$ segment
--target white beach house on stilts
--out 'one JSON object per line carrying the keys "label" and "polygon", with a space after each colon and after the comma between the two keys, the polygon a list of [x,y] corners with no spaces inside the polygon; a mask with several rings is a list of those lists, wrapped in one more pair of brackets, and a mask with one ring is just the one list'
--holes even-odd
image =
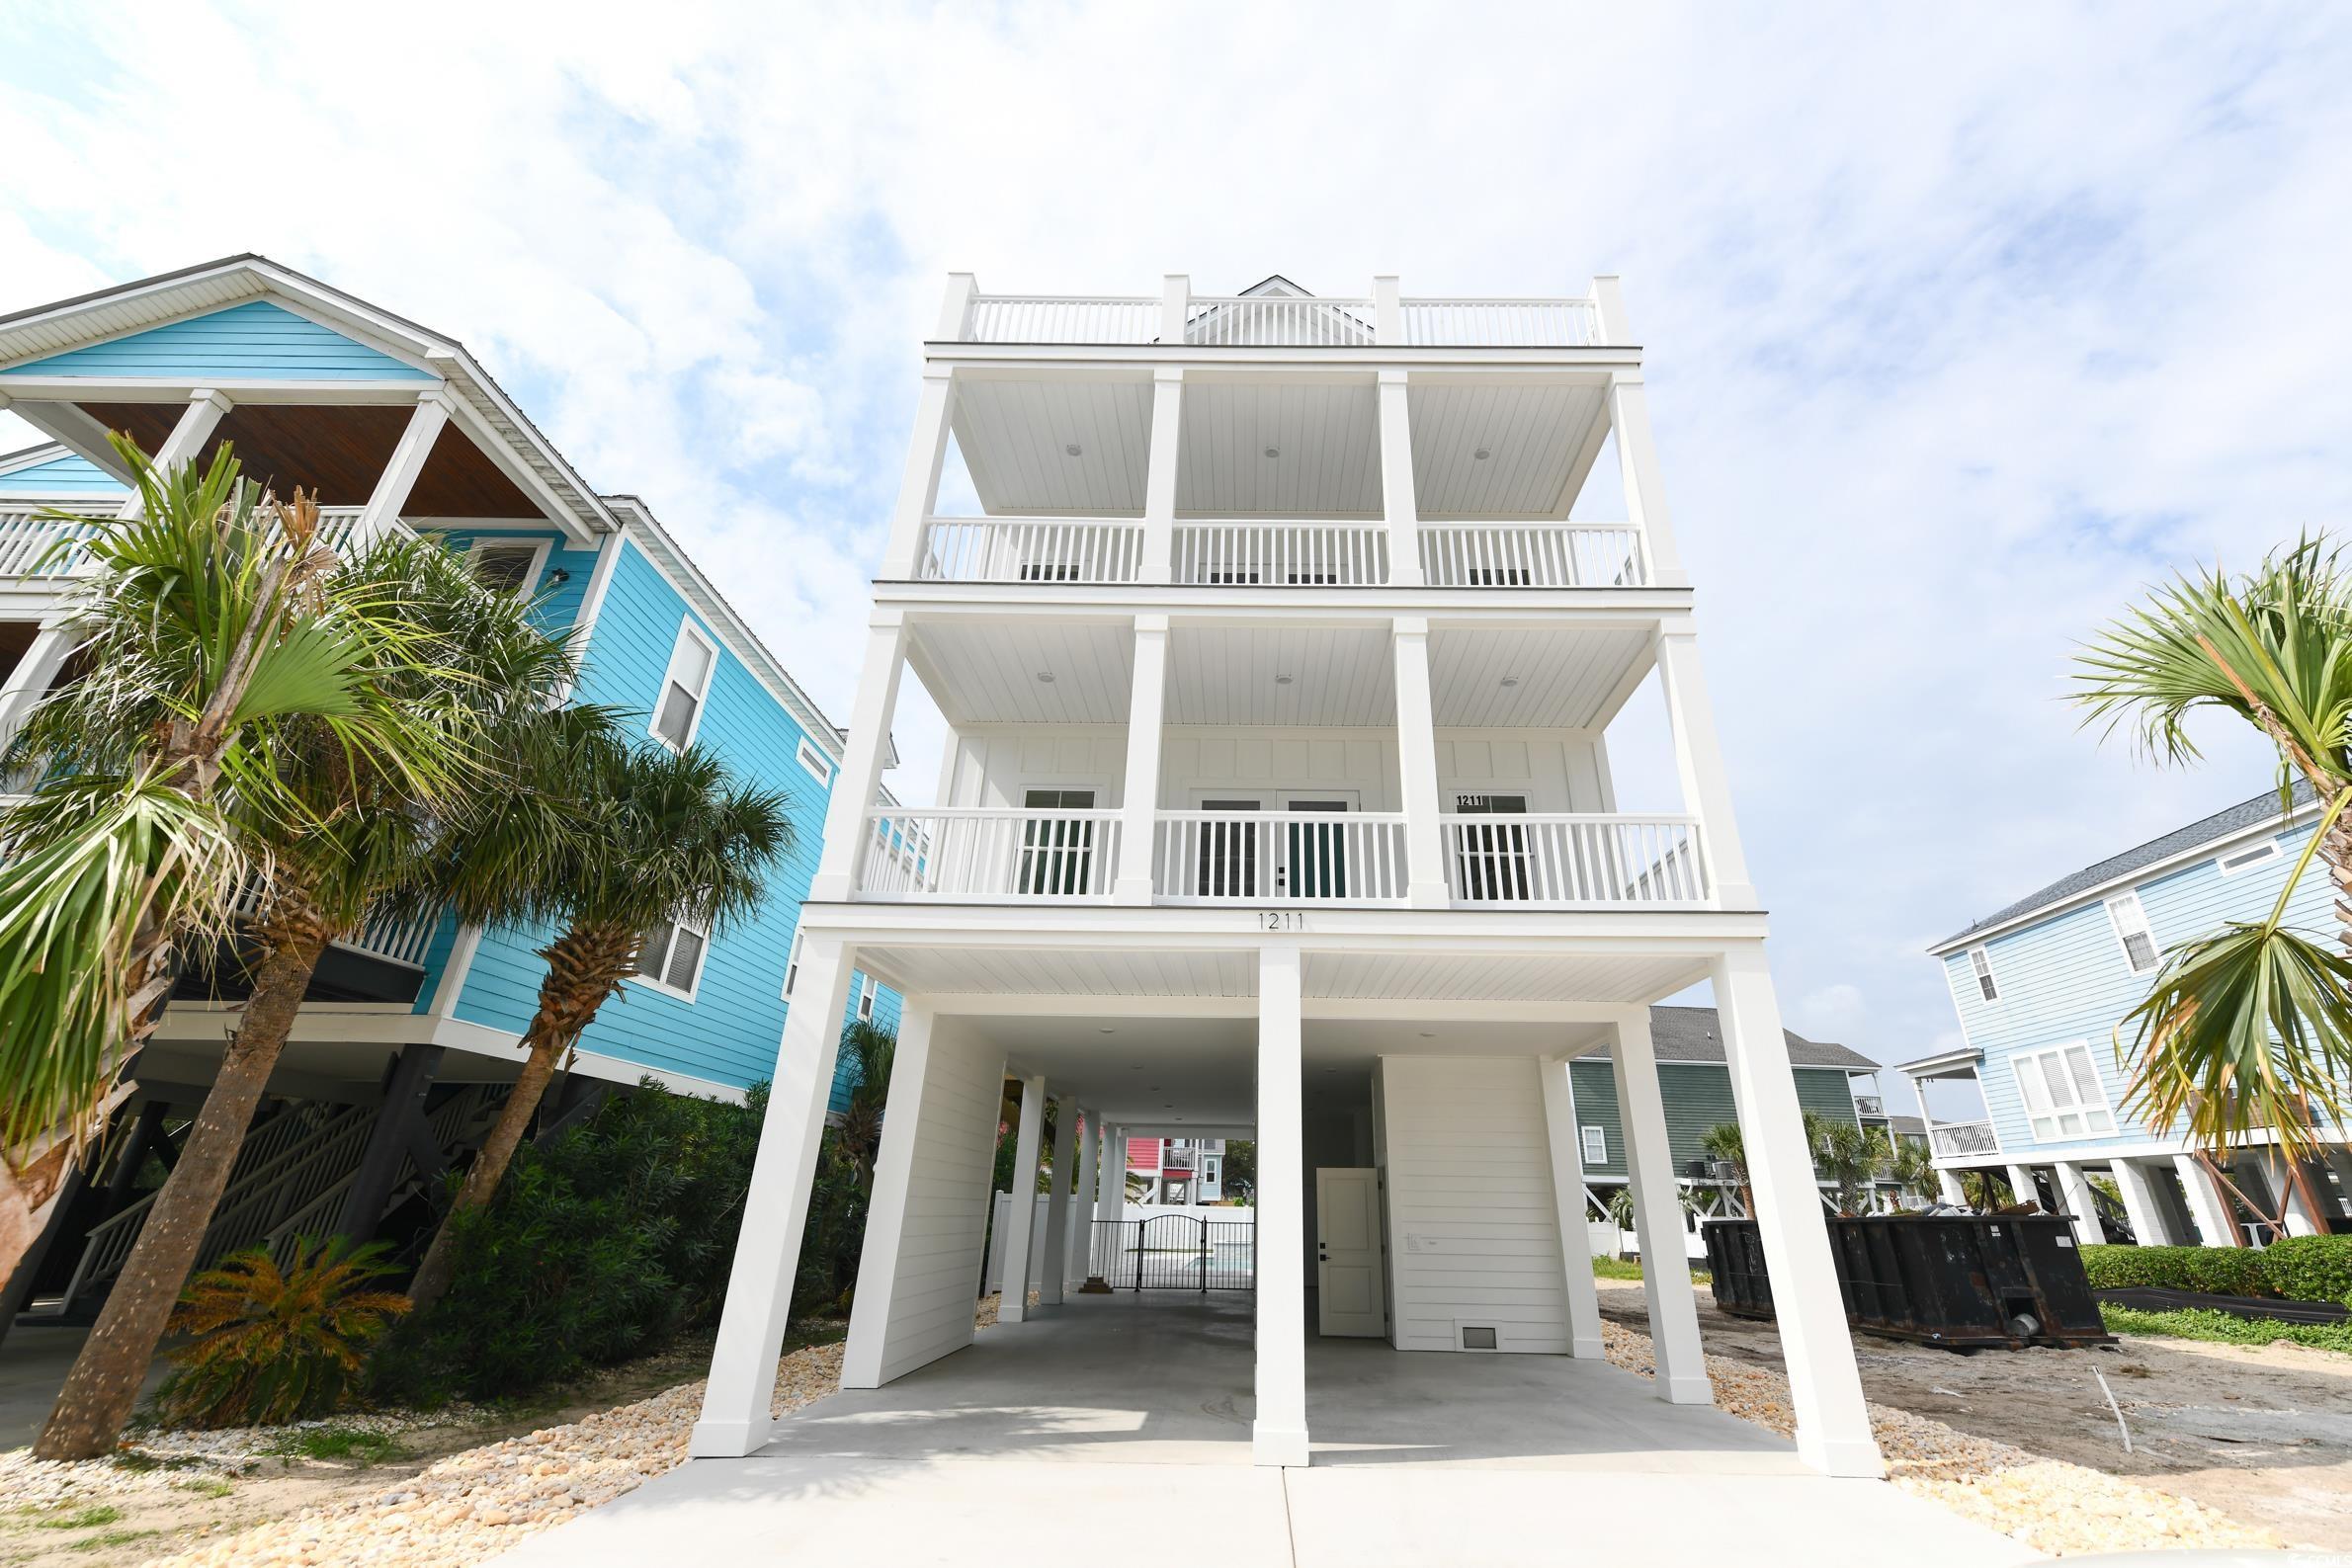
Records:
{"label": "white beach house on stilts", "polygon": [[[694,1453],[742,1456],[771,1439],[769,1403],[852,968],[878,976],[906,998],[843,1382],[873,1389],[971,1344],[1003,1080],[1023,1084],[1014,1192],[1031,1191],[1047,1101],[1058,1103],[1062,1171],[1082,1121],[1107,1219],[1125,1161],[1095,1142],[1109,1133],[1256,1140],[1253,1455],[1267,1465],[1309,1461],[1309,1339],[1352,1334],[1411,1352],[1601,1356],[1568,1060],[1610,1046],[1644,1255],[1682,1256],[1676,1185],[1648,1032],[1648,1004],[1711,978],[1721,1015],[1806,1461],[1830,1474],[1878,1474],[1763,943],[1767,925],[1742,858],[1644,403],[1641,360],[1612,278],[1581,298],[1416,299],[1383,277],[1365,298],[1315,297],[1277,278],[1237,296],[1204,297],[1173,276],[1157,297],[990,296],[957,274],[925,356],[912,445],[869,626],[861,685],[802,934],[792,1009]],[[1621,814],[1602,731],[1653,670],[1663,693],[1683,804],[1676,814]],[[911,666],[952,729],[936,808],[875,807],[902,673]],[[998,1335],[1043,1336],[1105,1299],[1074,1294],[1090,1249],[1048,1243],[1035,1306],[1008,1287]],[[1692,1296],[1651,1285],[1660,1399],[1708,1402]],[[1005,1256],[1028,1257],[1033,1222],[1067,1238],[1092,1228],[1063,1200],[1009,1205]],[[1586,523],[1572,509],[1613,435],[1626,515]],[[952,440],[973,483],[979,514],[940,516],[940,479]]]}

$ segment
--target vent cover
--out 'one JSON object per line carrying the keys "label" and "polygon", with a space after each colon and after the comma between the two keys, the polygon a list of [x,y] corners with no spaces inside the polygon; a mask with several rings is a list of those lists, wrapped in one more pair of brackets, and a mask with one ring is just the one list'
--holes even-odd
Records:
{"label": "vent cover", "polygon": [[1463,1326],[1460,1330],[1463,1349],[1467,1351],[1498,1351],[1497,1331],[1494,1327],[1477,1326]]}

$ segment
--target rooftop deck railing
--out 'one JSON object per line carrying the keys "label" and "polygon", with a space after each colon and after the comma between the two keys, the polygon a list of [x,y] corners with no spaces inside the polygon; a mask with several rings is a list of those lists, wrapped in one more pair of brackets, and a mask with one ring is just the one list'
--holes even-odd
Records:
{"label": "rooftop deck railing", "polygon": [[1598,309],[1591,298],[1443,298],[1421,297],[1401,300],[1400,314],[1404,343],[1413,346],[1466,347],[1587,347],[1602,342]]}
{"label": "rooftop deck railing", "polygon": [[1120,346],[1250,347],[1575,348],[1598,346],[1605,340],[1598,301],[1591,297],[1391,297],[1386,310],[1375,297],[1287,294],[1052,295],[974,293],[942,328],[947,340],[977,344],[1041,344]]}

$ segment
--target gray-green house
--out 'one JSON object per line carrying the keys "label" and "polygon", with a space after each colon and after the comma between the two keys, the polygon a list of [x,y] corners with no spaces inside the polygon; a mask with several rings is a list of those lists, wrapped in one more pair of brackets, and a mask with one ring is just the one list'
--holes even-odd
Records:
{"label": "gray-green house", "polygon": [[[1712,1126],[1736,1120],[1732,1091],[1716,1013],[1712,1008],[1661,1006],[1651,1008],[1651,1031],[1671,1151],[1678,1179],[1696,1192],[1702,1209],[1713,1213],[1726,1196],[1734,1212],[1738,1199],[1705,1170],[1701,1140]],[[1605,1205],[1612,1193],[1626,1183],[1625,1145],[1610,1060],[1604,1047],[1570,1063],[1570,1078],[1587,1186],[1598,1204]],[[1852,1078],[1874,1074],[1882,1065],[1841,1044],[1813,1041],[1785,1031],[1800,1105],[1807,1111],[1849,1121],[1860,1120]]]}

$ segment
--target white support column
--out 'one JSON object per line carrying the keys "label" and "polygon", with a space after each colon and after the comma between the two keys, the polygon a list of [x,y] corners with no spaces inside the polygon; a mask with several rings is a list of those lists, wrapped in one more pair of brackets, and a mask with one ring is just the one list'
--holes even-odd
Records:
{"label": "white support column", "polygon": [[1376,275],[1373,280],[1374,342],[1381,346],[1404,345],[1405,339],[1401,316],[1400,283],[1397,275]]}
{"label": "white support column", "polygon": [[1302,1119],[1302,955],[1297,948],[1268,948],[1260,953],[1257,1084],[1256,1295],[1254,1463],[1269,1466],[1305,1466],[1310,1462],[1305,1401],[1305,1188]]}
{"label": "white support column", "polygon": [[1625,1162],[1633,1197],[1654,1361],[1656,1394],[1672,1404],[1712,1404],[1712,1388],[1706,1373],[1693,1290],[1689,1287],[1683,1225],[1646,1008],[1630,1010],[1615,1023],[1612,1062],[1625,1143]]}
{"label": "white support column", "polygon": [[950,273],[941,312],[934,334],[934,341],[953,343],[963,341],[968,324],[971,304],[977,292],[976,276],[969,273]]}
{"label": "white support column", "polygon": [[1007,1212],[999,1323],[1018,1323],[1029,1316],[1027,1273],[1031,1254],[1045,1107],[1048,1098],[1046,1077],[1039,1075],[1023,1079],[1022,1102]]}
{"label": "white support column", "polygon": [[[2337,1183],[2347,1199],[2352,1199],[2352,1147],[2339,1145],[2329,1147],[2325,1152],[2326,1161],[2335,1173]],[[0,733],[0,742],[4,742],[6,736]]]}
{"label": "white support column", "polygon": [[1050,1169],[1050,1182],[1044,1260],[1040,1272],[1039,1288],[1042,1306],[1062,1303],[1070,1231],[1070,1214],[1073,1203],[1072,1171],[1077,1159],[1077,1126],[1080,1114],[1075,1099],[1065,1095],[1057,1101],[1056,1130]]}
{"label": "white support column", "polygon": [[1098,1222],[1117,1221],[1122,1217],[1125,1194],[1126,1147],[1124,1129],[1107,1124],[1102,1130],[1102,1153],[1098,1171],[1095,1216]]}
{"label": "white support column", "polygon": [[2228,1203],[2203,1165],[2195,1156],[2186,1153],[2174,1156],[2174,1167],[2202,1244],[2208,1246],[2233,1246],[2241,1243]]}
{"label": "white support column", "polygon": [[1940,1201],[1955,1207],[1971,1207],[1968,1195],[1953,1171],[1938,1169],[1936,1173]]}
{"label": "white support column", "polygon": [[1409,409],[1409,389],[1404,370],[1384,370],[1378,372],[1380,450],[1390,585],[1419,587],[1424,580],[1418,547],[1417,501],[1414,485]]}
{"label": "white support column", "polygon": [[1164,584],[1173,581],[1174,524],[1182,437],[1183,368],[1164,365],[1154,370],[1151,422],[1148,442],[1138,579],[1146,584]]}
{"label": "white support column", "polygon": [[1167,273],[1163,278],[1161,308],[1160,341],[1163,346],[1181,346],[1185,343],[1189,317],[1190,288],[1189,275]]}
{"label": "white support column", "polygon": [[695,1457],[737,1457],[752,1453],[769,1439],[774,1387],[836,1060],[841,1020],[848,1005],[855,951],[837,939],[811,934],[803,940],[798,1004],[788,1014],[735,1252],[702,1414],[689,1443]]}
{"label": "white support column", "polygon": [[2280,1207],[2287,1235],[2306,1236],[2322,1233],[2325,1228],[2325,1217],[2313,1213],[2296,1183],[2296,1171],[2276,1145],[2262,1145],[2255,1152],[2267,1184]]}
{"label": "white support column", "polygon": [[1406,817],[1407,900],[1415,908],[1446,908],[1448,904],[1441,803],[1436,757],[1428,644],[1428,623],[1424,618],[1400,617],[1393,620],[1396,716],[1402,808]]}
{"label": "white support column", "polygon": [[1568,1058],[1556,1057],[1540,1059],[1556,1220],[1564,1269],[1572,1358],[1601,1359],[1605,1355],[1585,1210],[1585,1181]]}
{"label": "white support column", "polygon": [[921,540],[925,523],[936,509],[938,490],[951,430],[953,406],[953,380],[948,371],[925,366],[908,453],[881,573],[881,581],[902,582],[920,579]]}
{"label": "white support column", "polygon": [[397,530],[404,507],[450,416],[449,394],[437,389],[421,396],[349,536],[349,548],[356,550]]}
{"label": "white support column", "polygon": [[2104,1226],[2098,1215],[2094,1194],[2081,1165],[2062,1161],[2055,1167],[2058,1190],[2071,1221],[2079,1245],[2097,1245],[2106,1242]]}
{"label": "white support column", "polygon": [[0,749],[5,747],[44,696],[79,639],[69,625],[59,624],[42,628],[0,688]]}
{"label": "white support column", "polygon": [[1167,616],[1154,614],[1134,617],[1134,666],[1127,738],[1125,778],[1114,903],[1147,907],[1152,901],[1169,625]]}
{"label": "white support column", "polygon": [[2147,1172],[2138,1161],[2118,1157],[2110,1160],[2110,1169],[2119,1191],[2137,1243],[2141,1245],[2174,1245],[2181,1241],[2173,1233],[2163,1204],[2158,1200]]}
{"label": "white support column", "polygon": [[1661,631],[1655,642],[1655,657],[1674,749],[1684,811],[1700,818],[1701,847],[1718,904],[1726,909],[1754,909],[1760,906],[1747,869],[1695,634],[1685,621],[1681,629]]}
{"label": "white support column", "polygon": [[1077,1181],[1071,1202],[1068,1239],[1062,1255],[1065,1287],[1075,1287],[1091,1275],[1093,1229],[1092,1218],[1098,1195],[1100,1135],[1099,1114],[1081,1110],[1084,1131],[1079,1147]]}
{"label": "white support column", "polygon": [[1885,1470],[1871,1430],[1833,1263],[1813,1164],[1806,1141],[1788,1047],[1761,944],[1727,949],[1712,965],[1712,981],[1738,1114],[1796,1422],[1796,1440],[1801,1460],[1831,1476],[1881,1476]]}
{"label": "white support column", "polygon": [[841,765],[836,771],[828,802],[819,863],[807,897],[812,902],[847,901],[870,834],[867,817],[875,809],[889,749],[889,733],[904,662],[906,627],[898,612],[876,610],[870,623],[866,653]]}
{"label": "white support column", "polygon": [[2031,1168],[2021,1164],[2010,1163],[2006,1168],[2008,1179],[2017,1202],[2041,1205],[2040,1191]]}
{"label": "white support column", "polygon": [[933,1010],[914,997],[903,998],[885,1104],[899,1113],[885,1115],[875,1163],[872,1195],[843,1363],[842,1386],[868,1389],[882,1385],[888,1324],[901,1281],[897,1277],[904,1226],[912,1197],[920,1115],[930,1060],[934,1020]]}
{"label": "white support column", "polygon": [[1612,373],[1608,395],[1611,429],[1617,440],[1623,489],[1631,524],[1640,536],[1652,586],[1672,588],[1688,587],[1691,582],[1680,558],[1664,495],[1662,472],[1655,451],[1646,408],[1645,390],[1638,371],[1620,371]]}
{"label": "white support column", "polygon": [[[203,454],[222,418],[233,406],[230,398],[217,390],[203,387],[194,391],[169,436],[150,457],[155,468],[166,473],[183,464],[193,462]],[[135,488],[117,513],[117,518],[125,520],[138,517],[144,503]]]}

